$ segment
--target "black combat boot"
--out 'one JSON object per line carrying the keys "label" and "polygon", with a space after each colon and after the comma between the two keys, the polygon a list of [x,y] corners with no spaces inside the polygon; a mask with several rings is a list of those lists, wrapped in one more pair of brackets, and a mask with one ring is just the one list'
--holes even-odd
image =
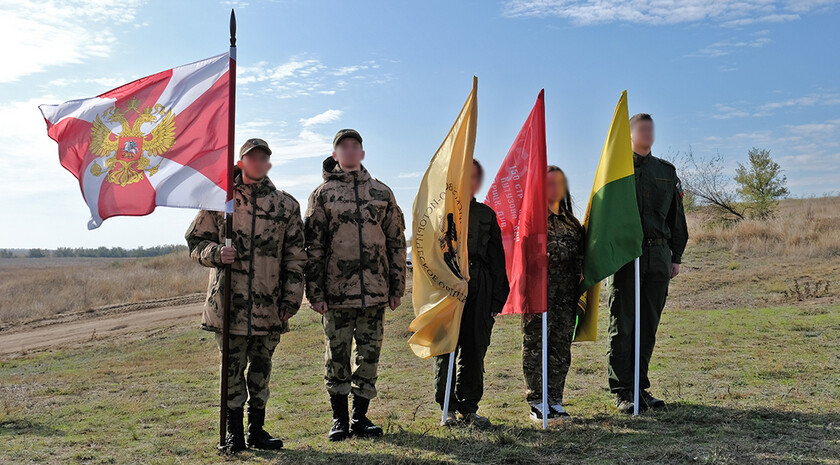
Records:
{"label": "black combat boot", "polygon": [[334,422],[329,432],[329,441],[344,441],[349,435],[349,424],[348,401],[348,395],[331,395],[330,400],[333,413],[333,420]]}
{"label": "black combat boot", "polygon": [[283,441],[278,438],[274,438],[263,429],[265,421],[265,409],[258,409],[249,405],[248,410],[248,431],[246,443],[249,448],[269,450],[278,450],[283,448]]}
{"label": "black combat boot", "polygon": [[246,449],[243,424],[243,416],[244,412],[243,408],[234,409],[226,408],[226,425],[227,433],[224,446],[219,446],[219,451],[228,454],[233,454]]}
{"label": "black combat boot", "polygon": [[642,390],[640,393],[640,406],[646,409],[659,410],[664,410],[667,408],[666,403],[662,400],[654,397],[646,390]]}
{"label": "black combat boot", "polygon": [[353,399],[353,407],[352,418],[350,424],[350,434],[360,437],[377,437],[382,436],[383,432],[382,428],[372,423],[366,416],[369,406],[370,400],[354,394]]}

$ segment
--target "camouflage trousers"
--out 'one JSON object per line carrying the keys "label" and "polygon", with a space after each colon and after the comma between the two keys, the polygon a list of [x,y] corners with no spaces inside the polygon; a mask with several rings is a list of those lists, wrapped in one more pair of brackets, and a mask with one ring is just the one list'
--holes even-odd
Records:
{"label": "camouflage trousers", "polygon": [[[570,302],[558,304],[549,304],[547,327],[548,337],[547,346],[548,358],[548,397],[554,401],[562,403],[566,377],[570,368],[571,356],[571,346],[574,332],[577,310],[577,302]],[[522,319],[523,343],[523,368],[526,387],[526,399],[529,403],[542,402],[542,314],[523,314]]]}
{"label": "camouflage trousers", "polygon": [[[354,395],[369,399],[376,397],[377,370],[383,339],[385,305],[363,309],[329,309],[322,317],[325,336],[325,382],[327,390],[331,395],[347,395],[352,391]],[[355,353],[354,362],[351,366],[351,355],[355,340]]]}
{"label": "camouflage trousers", "polygon": [[[279,334],[260,336],[247,336],[229,335],[229,360],[228,375],[227,406],[232,409],[242,408],[247,400],[249,406],[259,409],[265,409],[266,403],[269,397],[269,383],[272,364],[272,356],[280,338]],[[217,344],[221,353],[223,339],[221,333],[215,333]]]}

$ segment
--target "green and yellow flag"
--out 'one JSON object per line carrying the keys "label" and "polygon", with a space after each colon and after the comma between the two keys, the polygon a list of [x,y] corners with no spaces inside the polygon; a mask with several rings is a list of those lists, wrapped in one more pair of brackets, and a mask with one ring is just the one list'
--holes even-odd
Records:
{"label": "green and yellow flag", "polygon": [[585,307],[584,315],[578,323],[574,341],[596,341],[600,282],[640,255],[643,233],[636,197],[635,180],[626,91],[623,91],[615,110],[596,173],[594,182],[584,221],[586,232],[586,248],[583,269],[584,279],[580,286],[581,292],[587,292],[581,300]]}
{"label": "green and yellow flag", "polygon": [[409,328],[414,332],[407,343],[417,356],[423,358],[450,353],[455,349],[458,339],[461,317],[467,294],[468,272],[467,237],[470,198],[470,188],[477,119],[477,78],[474,76],[472,90],[457,119],[431,161],[422,181],[413,205],[413,235],[412,242],[413,284],[412,298],[416,316]]}

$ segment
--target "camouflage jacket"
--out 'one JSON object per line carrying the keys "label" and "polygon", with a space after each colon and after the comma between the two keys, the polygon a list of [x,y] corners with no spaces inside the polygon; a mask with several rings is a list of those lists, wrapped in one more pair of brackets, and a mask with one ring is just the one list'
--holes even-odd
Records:
{"label": "camouflage jacket", "polygon": [[[264,335],[289,331],[288,322],[282,320],[282,314],[294,315],[300,307],[303,294],[305,253],[301,214],[298,202],[286,192],[277,190],[267,177],[261,184],[243,185],[240,174],[235,181],[232,244],[238,254],[232,266],[232,298],[230,320],[230,333],[236,335]],[[212,268],[202,320],[202,329],[220,332],[222,327],[222,294],[224,282],[224,268],[220,255],[225,239],[225,221],[223,212],[201,210],[185,233],[191,257],[201,265]]]}
{"label": "camouflage jacket", "polygon": [[563,303],[577,302],[580,296],[577,292],[583,265],[585,242],[584,232],[562,209],[558,215],[548,210],[548,234],[547,251],[549,255],[548,306],[552,308]]}
{"label": "camouflage jacket", "polygon": [[308,261],[306,271],[306,294],[310,302],[326,301],[328,308],[364,308],[386,304],[391,296],[402,296],[405,290],[406,248],[404,218],[392,192],[385,184],[371,177],[366,169],[352,172],[343,172],[331,156],[323,162],[323,182],[310,196],[304,223]]}

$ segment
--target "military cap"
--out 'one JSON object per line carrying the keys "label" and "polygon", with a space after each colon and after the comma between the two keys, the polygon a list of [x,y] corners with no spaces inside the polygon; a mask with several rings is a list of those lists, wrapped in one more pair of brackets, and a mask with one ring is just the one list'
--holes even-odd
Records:
{"label": "military cap", "polygon": [[344,139],[348,137],[356,139],[361,145],[363,141],[361,136],[356,130],[352,129],[340,129],[336,134],[334,138],[333,144],[334,148]]}
{"label": "military cap", "polygon": [[255,148],[259,148],[265,151],[269,156],[272,153],[266,141],[262,139],[258,138],[251,138],[246,141],[242,146],[239,154],[240,158],[241,158],[250,151]]}

